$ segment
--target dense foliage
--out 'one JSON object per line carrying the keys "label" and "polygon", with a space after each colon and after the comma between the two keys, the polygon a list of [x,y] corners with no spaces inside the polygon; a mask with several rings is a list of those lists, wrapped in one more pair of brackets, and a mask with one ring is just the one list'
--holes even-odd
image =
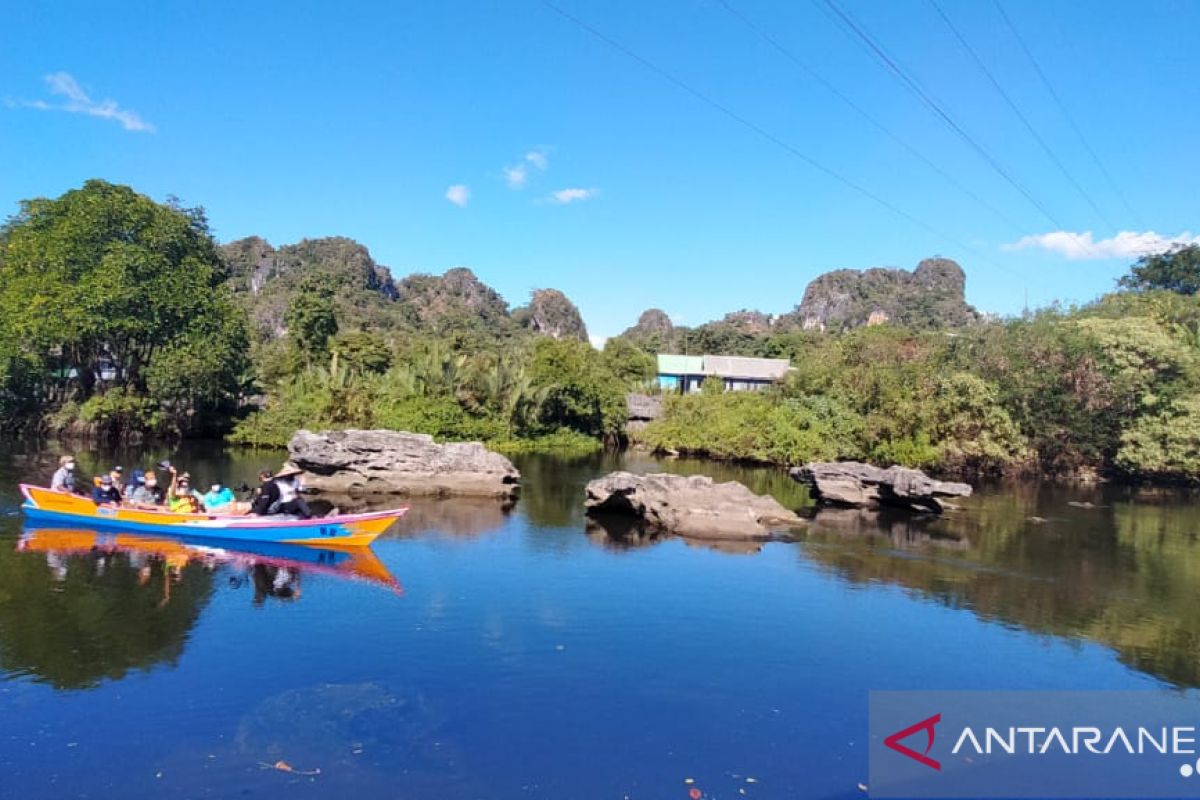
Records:
{"label": "dense foliage", "polygon": [[225,288],[226,273],[201,210],[158,204],[128,188],[94,180],[58,198],[23,201],[19,213],[0,230],[0,424],[13,425],[31,411],[51,407],[61,412],[53,418],[61,425],[117,435],[130,430],[199,431],[206,421],[230,416],[247,369],[245,327]]}
{"label": "dense foliage", "polygon": [[[1195,479],[1200,471],[1200,301],[1197,297],[1162,291],[1111,294],[1086,307],[1071,310],[1051,309],[1018,319],[974,325],[951,331],[918,331],[890,325],[859,328],[835,337],[805,332],[758,337],[751,352],[792,358],[794,369],[784,382],[750,399],[734,394],[704,393],[668,401],[664,419],[650,425],[643,437],[651,445],[666,449],[786,463],[821,458],[851,456],[959,473],[1091,474],[1102,471],[1167,480]],[[811,403],[827,403],[825,418],[815,415]],[[823,429],[821,419],[838,421]]]}
{"label": "dense foliage", "polygon": [[1139,259],[1116,292],[1080,309],[1052,308],[1006,321],[984,319],[963,302],[963,272],[954,262],[931,258],[915,269],[831,273],[815,281],[796,310],[776,318],[747,309],[695,328],[676,327],[662,310],[652,310],[599,351],[590,346],[577,307],[556,290],[536,290],[527,306],[511,311],[504,299],[465,268],[394,279],[362,245],[345,238],[314,239],[277,248],[256,237],[216,247],[201,210],[154,202],[124,186],[91,181],[59,198],[28,200],[0,231],[0,427],[124,438],[147,433],[190,435],[229,431],[232,441],[256,445],[283,445],[297,428],[382,427],[429,433],[444,440],[483,440],[500,448],[592,448],[624,441],[627,391],[654,391],[655,352],[730,354],[790,359],[793,369],[785,380],[763,392],[726,394],[716,382],[695,395],[665,397],[663,417],[635,433],[642,444],[666,450],[778,463],[851,457],[957,473],[1113,474],[1165,480],[1196,480],[1200,469],[1200,246]]}

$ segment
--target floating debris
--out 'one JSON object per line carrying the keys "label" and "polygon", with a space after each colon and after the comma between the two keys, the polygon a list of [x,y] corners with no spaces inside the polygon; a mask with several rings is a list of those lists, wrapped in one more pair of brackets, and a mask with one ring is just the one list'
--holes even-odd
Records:
{"label": "floating debris", "polygon": [[306,776],[315,776],[320,774],[321,770],[318,768],[311,770],[299,770],[295,768],[286,761],[280,760],[271,765],[264,762],[259,762],[260,768],[267,769],[272,769],[283,772]]}

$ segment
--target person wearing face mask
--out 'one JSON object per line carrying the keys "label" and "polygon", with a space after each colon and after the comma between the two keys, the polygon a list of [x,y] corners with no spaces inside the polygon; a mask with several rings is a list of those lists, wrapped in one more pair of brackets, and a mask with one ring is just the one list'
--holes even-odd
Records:
{"label": "person wearing face mask", "polygon": [[167,494],[167,504],[171,512],[197,514],[207,511],[199,497],[192,489],[188,473],[179,474],[175,468],[171,466],[172,481]]}
{"label": "person wearing face mask", "polygon": [[72,455],[63,455],[59,461],[59,467],[53,474],[50,488],[54,491],[58,491],[70,493],[75,493],[75,470],[76,466],[75,459]]}
{"label": "person wearing face mask", "polygon": [[135,472],[133,487],[126,497],[127,502],[134,506],[151,508],[163,505],[165,493],[162,488],[158,485],[156,476],[154,472],[148,470],[140,474]]}

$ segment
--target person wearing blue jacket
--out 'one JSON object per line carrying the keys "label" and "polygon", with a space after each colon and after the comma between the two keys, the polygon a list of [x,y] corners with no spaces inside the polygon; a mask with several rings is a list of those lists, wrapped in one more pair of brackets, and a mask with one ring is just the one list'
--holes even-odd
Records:
{"label": "person wearing blue jacket", "polygon": [[119,505],[121,501],[121,496],[120,492],[114,485],[113,479],[109,475],[105,475],[100,478],[100,483],[93,488],[92,499],[98,505]]}

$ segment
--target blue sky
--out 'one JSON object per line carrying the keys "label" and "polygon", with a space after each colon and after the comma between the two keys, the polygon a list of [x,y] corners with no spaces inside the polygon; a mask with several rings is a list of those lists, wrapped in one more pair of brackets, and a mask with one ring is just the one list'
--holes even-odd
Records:
{"label": "blue sky", "polygon": [[[554,0],[555,4],[739,118],[735,119],[573,23],[539,0],[446,3],[15,4],[6,9],[0,48],[0,206],[9,215],[20,198],[56,195],[93,176],[128,184],[160,200],[171,194],[206,209],[221,241],[258,233],[276,245],[328,234],[354,237],[397,275],[468,266],[516,306],[538,287],[559,287],[578,303],[593,335],[615,335],[647,307],[662,307],[683,324],[697,324],[741,307],[788,312],[814,276],[834,268],[907,267],[934,253],[958,259],[967,271],[967,299],[985,311],[1008,314],[1053,301],[1086,301],[1109,289],[1139,252],[1200,231],[1200,49],[1194,47],[1200,4],[1188,0],[1141,2],[1000,2],[1117,188],[1116,192],[1073,131],[991,0],[938,0],[938,4],[1084,193],[1050,159],[926,0],[836,0],[1034,200],[1022,195],[916,98],[839,23],[825,2],[726,1],[784,48],[783,55],[717,0],[663,0],[654,3]],[[980,203],[870,124],[788,58],[801,60],[985,204]],[[917,224],[810,165],[814,160],[895,207]]]}

